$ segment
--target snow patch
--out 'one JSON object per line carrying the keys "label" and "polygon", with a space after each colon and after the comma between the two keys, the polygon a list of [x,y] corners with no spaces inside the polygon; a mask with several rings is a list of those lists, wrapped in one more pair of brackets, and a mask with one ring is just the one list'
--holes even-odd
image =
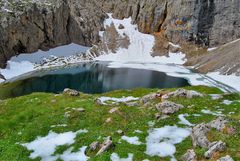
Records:
{"label": "snow patch", "polygon": [[216,116],[224,116],[221,111],[218,111],[214,112],[210,110],[209,110],[204,109],[200,111],[203,112],[201,113],[208,114]]}
{"label": "snow patch", "polygon": [[[30,157],[31,159],[35,159],[38,157],[42,158],[41,159],[41,161],[53,161],[57,160],[58,156],[53,156],[57,146],[66,145],[70,145],[74,143],[74,140],[78,134],[85,133],[89,132],[88,131],[84,129],[85,130],[81,130],[74,132],[67,132],[58,134],[54,132],[50,131],[48,135],[44,137],[37,137],[37,139],[29,143],[21,144],[21,145],[25,147],[30,151],[34,151],[32,152],[31,152]],[[68,151],[65,153],[68,154]]]}
{"label": "snow patch", "polygon": [[140,130],[135,130],[134,133],[144,133]]}
{"label": "snow patch", "polygon": [[218,72],[210,72],[212,73],[208,73],[207,76],[211,77],[211,78],[216,80],[233,88],[239,91],[240,91],[240,76],[236,76],[235,74],[229,75],[222,75]]}
{"label": "snow patch", "polygon": [[185,138],[189,136],[191,132],[190,129],[178,128],[180,127],[174,126],[165,126],[161,128],[157,128],[151,129],[149,130],[149,134],[146,139],[147,145],[146,151],[145,153],[151,156],[167,157],[168,156],[172,157],[172,161],[173,160],[175,159],[174,154],[176,152],[176,148],[174,145],[182,142]]}
{"label": "snow patch", "polygon": [[105,102],[109,101],[113,101],[112,105],[113,104],[118,103],[122,103],[126,102],[135,101],[139,99],[139,98],[134,97],[131,96],[127,97],[118,98],[108,97],[101,97],[97,99],[102,103],[100,104],[107,105],[107,103]]}
{"label": "snow patch", "polygon": [[72,147],[67,150],[61,155],[59,155],[59,158],[63,160],[64,161],[86,161],[90,158],[89,157],[85,155],[85,153],[87,146],[84,146],[80,148],[78,152],[72,152],[73,148],[74,147]]}
{"label": "snow patch", "polygon": [[121,158],[117,155],[119,154],[113,153],[112,152],[110,159],[113,161],[132,161],[133,159],[133,154],[129,153],[128,156],[128,158]]}
{"label": "snow patch", "polygon": [[211,47],[213,48],[208,48],[207,51],[209,52],[214,50],[218,48],[216,47]]}
{"label": "snow patch", "polygon": [[180,120],[179,124],[181,124],[189,126],[193,126],[196,125],[191,123],[184,117],[189,116],[189,114],[180,114],[178,117]]}
{"label": "snow patch", "polygon": [[[123,36],[125,35],[129,37],[130,43],[130,44],[127,49],[125,48],[119,48],[116,52],[116,53],[109,52],[102,55],[94,59],[97,60],[101,61],[122,62],[132,62],[145,63],[149,62],[154,63],[152,62],[159,63],[166,63],[183,64],[186,62],[185,58],[185,54],[181,53],[182,52],[176,53],[169,53],[169,57],[163,56],[159,56],[153,57],[151,56],[153,45],[154,47],[155,40],[154,36],[148,34],[144,34],[140,32],[139,31],[137,25],[131,23],[133,19],[129,18],[126,18],[122,20],[114,19],[112,16],[112,14],[108,14],[109,18],[105,20],[104,24],[105,26],[106,27],[111,25],[113,23],[118,33]],[[124,26],[124,29],[117,29],[120,24]],[[179,46],[177,45],[171,44],[174,46]],[[99,34],[102,35],[102,33]]]}
{"label": "snow patch", "polygon": [[7,66],[5,70],[0,68],[0,72],[6,79],[10,79],[23,74],[37,70],[45,68],[54,67],[56,66],[67,65],[60,62],[57,62],[53,61],[53,63],[48,63],[42,66],[39,66],[39,64],[45,64],[42,62],[47,62],[47,61],[56,59],[62,57],[64,57],[62,61],[64,62],[75,63],[80,61],[76,59],[75,55],[85,51],[89,48],[80,45],[74,44],[70,44],[51,49],[48,51],[42,51],[40,50],[34,53],[28,54],[21,54],[17,56],[13,57],[7,62]]}
{"label": "snow patch", "polygon": [[131,137],[126,136],[122,136],[121,139],[124,140],[130,144],[139,145],[143,144],[140,142],[138,137],[137,136]]}
{"label": "snow patch", "polygon": [[233,103],[233,101],[227,100],[223,100],[223,102],[222,103],[226,105],[229,105]]}

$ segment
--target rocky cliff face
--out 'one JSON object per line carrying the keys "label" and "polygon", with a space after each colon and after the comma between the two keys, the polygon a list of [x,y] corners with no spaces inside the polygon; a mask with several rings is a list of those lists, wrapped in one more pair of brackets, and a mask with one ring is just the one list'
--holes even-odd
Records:
{"label": "rocky cliff face", "polygon": [[94,43],[98,42],[99,37],[98,34],[102,27],[102,25],[106,15],[102,10],[97,7],[95,3],[90,2],[86,0],[71,0],[67,1],[57,0],[49,5],[45,5],[33,3],[25,7],[23,11],[15,10],[17,11],[11,12],[9,11],[1,14],[0,37],[0,67],[5,67],[7,60],[13,56],[20,53],[28,53],[33,52],[39,49],[46,50],[60,45],[67,44],[72,42],[88,46],[92,45]]}
{"label": "rocky cliff face", "polygon": [[85,45],[91,45],[98,42],[99,38],[98,33],[103,27],[103,22],[106,17],[106,12],[112,12],[114,17],[122,19],[131,16],[134,23],[138,24],[139,29],[141,32],[158,35],[165,39],[172,42],[181,44],[186,42],[203,46],[217,46],[226,43],[235,39],[240,38],[240,1],[204,0],[113,0],[101,0],[97,1],[93,0],[58,0],[49,6],[44,6],[33,4],[25,9],[21,14],[9,13],[6,20],[6,16],[1,16],[0,35],[0,67],[4,67],[7,60],[13,55],[24,52],[32,52],[41,49],[46,50],[52,47],[73,42]]}
{"label": "rocky cliff face", "polygon": [[207,46],[214,46],[225,43],[231,41],[240,37],[240,1],[205,0],[137,0],[119,1],[119,3],[109,0],[103,0],[102,5],[105,10],[109,12],[113,12],[114,17],[121,18],[132,16],[133,21],[138,24],[139,30],[145,33],[164,32],[164,35],[171,41],[175,43],[179,43],[182,41],[190,41],[199,44]]}

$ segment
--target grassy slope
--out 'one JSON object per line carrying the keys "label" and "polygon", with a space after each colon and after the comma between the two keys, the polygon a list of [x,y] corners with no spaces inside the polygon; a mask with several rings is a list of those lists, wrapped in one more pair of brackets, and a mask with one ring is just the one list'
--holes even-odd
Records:
{"label": "grassy slope", "polygon": [[[30,95],[6,100],[0,102],[0,161],[26,161],[30,160],[28,157],[30,153],[27,149],[15,143],[23,143],[35,140],[37,136],[46,136],[50,130],[58,132],[76,131],[80,129],[86,129],[90,131],[86,134],[80,134],[76,139],[74,144],[75,150],[85,145],[89,145],[91,142],[96,141],[99,136],[103,137],[111,135],[115,144],[115,148],[110,150],[99,157],[95,157],[95,153],[87,151],[87,155],[91,156],[91,160],[101,160],[105,161],[109,160],[109,156],[114,152],[118,153],[122,157],[127,157],[128,153],[134,153],[134,160],[140,160],[144,159],[155,160],[159,160],[159,157],[150,157],[144,153],[146,148],[144,144],[139,146],[129,144],[124,141],[120,144],[118,142],[121,136],[115,132],[120,129],[123,130],[127,136],[139,136],[140,141],[144,142],[149,128],[146,122],[155,120],[154,115],[157,111],[155,108],[151,108],[127,107],[121,104],[119,112],[110,115],[108,111],[113,107],[96,105],[94,101],[99,95],[89,95],[83,94],[78,97],[71,97],[60,94],[56,96],[52,94],[40,93],[35,93]],[[200,113],[200,110],[206,107],[211,110],[216,111],[215,106],[219,106],[223,108],[226,115],[231,111],[237,112],[231,116],[231,122],[237,129],[237,134],[230,136],[213,130],[209,135],[211,140],[222,140],[227,143],[227,151],[218,155],[221,156],[229,153],[235,160],[240,160],[240,125],[239,121],[240,117],[240,102],[233,103],[232,105],[227,105],[221,104],[222,100],[215,101],[211,100],[209,96],[203,98],[185,99],[174,99],[173,101],[180,103],[186,106],[191,105],[195,107],[183,109],[169,118],[164,120],[158,121],[154,127],[161,127],[167,125],[174,125],[179,121],[177,117],[180,113],[187,113],[191,114]],[[157,89],[137,89],[130,91],[116,91],[108,93],[102,95],[115,97],[126,96],[131,96],[140,97],[153,91],[157,91]],[[176,146],[177,148],[176,158],[180,158],[180,156],[186,152],[186,150],[192,147],[191,139],[187,138],[181,143]],[[203,115],[200,117],[195,117],[191,116],[186,118],[192,123],[196,123],[207,122],[215,118],[211,115]],[[81,107],[87,110],[82,113],[72,112],[70,118],[63,117],[67,107]],[[200,86],[196,87],[186,87],[205,93],[222,93],[218,90],[214,88]],[[224,99],[233,100],[240,100],[239,94],[226,95]],[[60,153],[67,149],[67,145],[58,148],[56,153]],[[204,153],[204,149],[196,148],[196,151],[199,157]],[[59,127],[51,128],[50,125],[67,124],[67,127]],[[105,123],[105,120],[110,117],[113,119],[112,123]],[[137,129],[141,130],[145,133],[139,134],[133,132]],[[164,158],[161,160],[167,160],[170,158]],[[156,100],[158,103],[160,100]],[[20,131],[22,134],[18,134]],[[35,160],[41,160],[39,158]]]}

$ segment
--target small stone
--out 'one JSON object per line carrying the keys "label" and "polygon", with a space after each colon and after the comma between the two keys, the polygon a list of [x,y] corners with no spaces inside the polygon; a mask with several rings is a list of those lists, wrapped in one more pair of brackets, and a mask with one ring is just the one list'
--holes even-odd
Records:
{"label": "small stone", "polygon": [[94,151],[100,147],[100,143],[98,141],[94,141],[96,142],[91,143],[89,147],[91,147],[89,149],[90,151]]}
{"label": "small stone", "polygon": [[160,112],[164,114],[172,114],[178,111],[183,108],[184,108],[184,106],[179,104],[173,103],[175,102],[168,101],[164,101],[156,105],[156,107],[158,110]]}
{"label": "small stone", "polygon": [[193,149],[189,149],[181,158],[181,160],[186,161],[195,161],[197,156],[196,155],[196,154]]}
{"label": "small stone", "polygon": [[77,108],[73,110],[80,112],[85,112],[85,109],[83,108]]}
{"label": "small stone", "polygon": [[96,155],[99,155],[106,151],[113,145],[112,139],[109,135],[101,146],[101,148],[97,153]]}
{"label": "small stone", "polygon": [[105,122],[108,123],[112,122],[112,118],[107,118]]}
{"label": "small stone", "polygon": [[72,89],[66,88],[65,88],[63,92],[63,93],[68,95],[71,96],[79,96],[80,94],[81,93],[77,91]]}
{"label": "small stone", "polygon": [[52,102],[50,103],[56,103],[56,100],[54,99],[50,101]]}
{"label": "small stone", "polygon": [[111,109],[110,108],[109,113],[112,113],[110,114],[117,112],[115,111],[119,111],[117,110],[120,108],[116,107]]}
{"label": "small stone", "polygon": [[118,29],[124,29],[125,28],[121,23],[118,27]]}
{"label": "small stone", "polygon": [[124,132],[121,130],[117,130],[116,133],[120,135],[124,135]]}
{"label": "small stone", "polygon": [[216,161],[235,161],[228,155],[226,156],[221,158]]}
{"label": "small stone", "polygon": [[220,141],[217,141],[212,143],[208,146],[210,147],[208,151],[204,153],[205,158],[208,159],[212,158],[213,154],[216,152],[221,152],[225,150],[226,148],[226,144],[224,142]]}

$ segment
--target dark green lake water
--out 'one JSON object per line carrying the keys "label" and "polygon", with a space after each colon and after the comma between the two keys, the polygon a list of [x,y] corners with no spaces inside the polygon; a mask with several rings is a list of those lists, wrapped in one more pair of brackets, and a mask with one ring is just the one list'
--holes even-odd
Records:
{"label": "dark green lake water", "polygon": [[119,89],[130,89],[143,87],[144,88],[162,88],[179,87],[188,86],[189,84],[186,79],[167,76],[165,73],[148,70],[125,68],[108,68],[106,64],[90,63],[86,64],[81,64],[77,66],[70,67],[41,72],[42,73],[35,73],[28,78],[22,80],[18,80],[14,88],[10,89],[6,92],[7,97],[13,97],[20,96],[28,94],[35,92],[45,92],[58,93],[62,92],[65,88],[69,88],[78,90],[82,92],[89,93],[101,93]]}

